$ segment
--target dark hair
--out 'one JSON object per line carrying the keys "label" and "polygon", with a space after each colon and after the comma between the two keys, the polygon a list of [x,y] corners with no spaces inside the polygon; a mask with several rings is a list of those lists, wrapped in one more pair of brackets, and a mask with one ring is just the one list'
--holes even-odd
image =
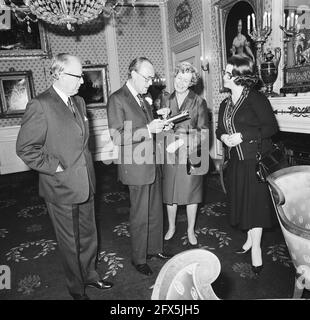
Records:
{"label": "dark hair", "polygon": [[179,63],[175,68],[174,73],[174,77],[175,77],[180,73],[191,73],[192,75],[190,86],[196,85],[200,77],[200,76],[196,68],[190,63],[186,61]]}
{"label": "dark hair", "polygon": [[153,64],[148,58],[144,57],[136,57],[130,64],[128,70],[128,78],[131,78],[131,72],[134,71],[138,71],[140,67],[140,65],[144,62],[149,62],[152,66]]}
{"label": "dark hair", "polygon": [[239,85],[247,87],[251,87],[255,85],[257,83],[258,79],[257,75],[255,74],[254,67],[254,63],[252,59],[248,57],[239,55],[234,55],[229,58],[228,57],[227,64],[228,64],[233,66],[232,73],[231,71],[233,77],[235,77],[234,82],[236,85]]}

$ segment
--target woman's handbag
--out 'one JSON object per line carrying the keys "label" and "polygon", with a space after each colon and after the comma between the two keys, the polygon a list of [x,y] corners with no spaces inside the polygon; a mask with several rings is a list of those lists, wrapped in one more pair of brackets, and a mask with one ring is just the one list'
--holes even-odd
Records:
{"label": "woman's handbag", "polygon": [[289,166],[287,157],[284,150],[282,146],[277,144],[273,144],[273,148],[265,154],[262,154],[262,150],[261,137],[258,142],[258,150],[256,156],[256,174],[258,181],[262,183],[266,183],[267,176],[276,171]]}

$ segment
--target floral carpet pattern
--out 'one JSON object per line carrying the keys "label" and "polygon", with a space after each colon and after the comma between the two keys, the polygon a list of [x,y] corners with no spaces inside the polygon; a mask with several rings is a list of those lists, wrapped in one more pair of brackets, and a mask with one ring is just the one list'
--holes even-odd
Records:
{"label": "floral carpet pattern", "polygon": [[[11,271],[11,288],[0,288],[0,300],[50,300],[54,299],[65,300],[70,298],[67,292],[56,239],[44,202],[38,195],[36,172],[28,172],[0,176],[0,265],[8,266]],[[262,299],[285,299],[292,297],[294,285],[294,270],[279,225],[264,232],[262,245],[264,268],[259,278],[252,272],[250,255],[237,255],[233,252],[242,245],[247,235],[230,226],[225,194],[221,190],[218,174],[207,174],[205,178],[205,198],[199,209],[195,230],[198,241],[197,247],[211,251],[219,258],[221,265],[221,274],[212,285],[214,291],[220,299],[235,300]],[[137,273],[131,264],[129,222],[129,197],[127,187],[117,182],[115,166],[96,163],[97,184],[98,188],[96,196],[96,214],[99,240],[98,261],[98,270],[102,278],[114,282],[114,288],[105,292],[99,292],[95,289],[87,289],[87,294],[94,300],[150,300],[155,280],[164,262],[156,259],[148,262],[154,272],[150,278]],[[177,229],[173,238],[165,243],[165,251],[175,254],[192,248],[188,242],[186,231],[187,223],[185,208],[180,206],[177,217]],[[165,231],[167,228],[167,219],[165,214]]]}

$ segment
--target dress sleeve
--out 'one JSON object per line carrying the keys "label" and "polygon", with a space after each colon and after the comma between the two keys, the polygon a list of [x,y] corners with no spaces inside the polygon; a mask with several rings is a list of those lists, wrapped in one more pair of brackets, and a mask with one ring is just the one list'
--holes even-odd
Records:
{"label": "dress sleeve", "polygon": [[[248,131],[242,132],[243,138],[244,141],[253,140],[258,140],[260,133],[262,139],[271,138],[278,130],[278,124],[276,119],[270,102],[267,97],[262,94],[257,94],[252,101],[252,105],[251,106],[259,121],[259,125],[254,128]],[[258,131],[261,130],[261,133]]]}
{"label": "dress sleeve", "polygon": [[218,122],[216,132],[216,136],[219,141],[221,137],[221,135],[222,135],[227,133],[224,126],[223,120],[225,107],[226,103],[226,98],[221,104],[219,110]]}

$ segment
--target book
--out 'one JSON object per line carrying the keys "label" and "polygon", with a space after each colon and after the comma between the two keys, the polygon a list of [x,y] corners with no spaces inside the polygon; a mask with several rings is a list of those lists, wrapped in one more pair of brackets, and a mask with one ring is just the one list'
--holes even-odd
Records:
{"label": "book", "polygon": [[183,111],[179,113],[174,116],[167,119],[166,121],[169,123],[171,123],[171,122],[175,124],[178,123],[185,121],[189,119],[190,119],[189,113],[186,109],[186,111]]}

